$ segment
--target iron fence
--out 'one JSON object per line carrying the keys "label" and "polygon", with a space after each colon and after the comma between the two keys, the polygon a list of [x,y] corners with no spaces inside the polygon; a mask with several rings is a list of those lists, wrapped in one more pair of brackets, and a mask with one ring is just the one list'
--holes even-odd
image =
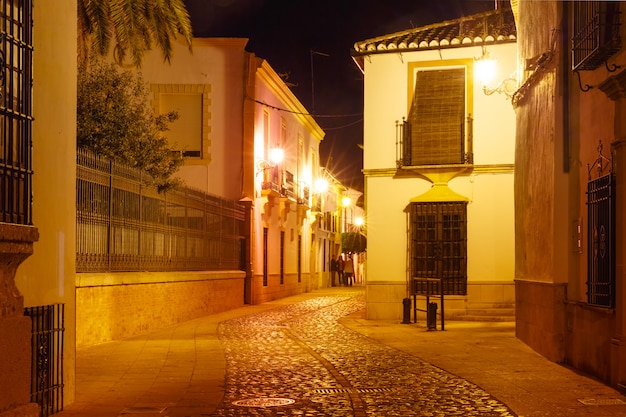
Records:
{"label": "iron fence", "polygon": [[145,173],[97,156],[90,152],[81,150],[77,154],[77,247],[76,264],[77,272],[220,270],[242,269],[245,208],[241,203],[213,196],[185,187],[162,193],[150,184],[150,179]]}
{"label": "iron fence", "polygon": [[64,386],[63,371],[64,325],[64,304],[54,304],[43,306],[29,307],[25,308],[24,314],[30,317],[32,325],[31,335],[31,402],[36,403],[40,406],[40,416],[45,417],[63,410],[63,390]]}

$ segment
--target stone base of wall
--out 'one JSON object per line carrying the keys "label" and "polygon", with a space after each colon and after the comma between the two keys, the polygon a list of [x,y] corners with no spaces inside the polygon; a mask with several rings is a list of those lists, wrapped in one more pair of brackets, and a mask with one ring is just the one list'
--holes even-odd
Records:
{"label": "stone base of wall", "polygon": [[[468,294],[464,296],[444,296],[444,319],[454,319],[461,320],[471,318],[476,319],[480,315],[486,320],[497,317],[501,314],[510,315],[511,321],[514,315],[515,287],[513,282],[488,282],[468,282]],[[404,309],[403,300],[407,295],[407,283],[397,281],[366,281],[366,318],[373,320],[403,320]],[[417,315],[418,321],[426,320],[426,297],[418,296],[416,302],[418,311]],[[441,314],[441,296],[429,297],[429,302],[438,304],[437,314]],[[414,314],[413,307],[411,307],[411,322]]]}
{"label": "stone base of wall", "polygon": [[613,338],[613,329],[615,329],[615,310],[599,308],[580,303],[567,303],[566,308],[566,328],[565,361],[570,365],[609,384],[613,383],[611,372],[617,368],[617,363],[613,363],[611,352],[611,343],[606,343]]}
{"label": "stone base of wall", "polygon": [[560,284],[520,280],[516,280],[516,336],[526,344],[551,361],[561,363],[565,362],[565,310],[566,284]]}
{"label": "stone base of wall", "polygon": [[4,412],[0,412],[0,417],[39,417],[40,414],[39,405],[32,403],[23,405]]}
{"label": "stone base of wall", "polygon": [[277,275],[269,275],[267,285],[263,285],[263,275],[257,275],[253,276],[252,295],[253,299],[251,304],[259,304],[311,291],[319,288],[317,275],[309,273],[302,273],[300,283],[296,274],[286,274],[284,278],[284,282],[280,284],[280,277]]}
{"label": "stone base of wall", "polygon": [[0,316],[0,353],[0,399],[0,416],[4,417],[3,412],[19,404],[29,404],[29,398],[31,379],[30,371],[31,365],[31,323],[30,318],[23,316]]}
{"label": "stone base of wall", "polygon": [[24,308],[23,297],[15,285],[15,273],[18,266],[33,253],[33,242],[38,241],[38,231],[35,227],[9,224],[2,223],[0,227],[0,417],[39,417],[39,405],[30,403],[31,373],[31,320],[24,315]]}
{"label": "stone base of wall", "polygon": [[244,305],[244,283],[245,273],[241,271],[215,272],[132,273],[102,274],[78,274],[76,282],[76,342],[77,348],[89,346],[112,340],[117,340],[159,329],[184,321],[240,307]]}

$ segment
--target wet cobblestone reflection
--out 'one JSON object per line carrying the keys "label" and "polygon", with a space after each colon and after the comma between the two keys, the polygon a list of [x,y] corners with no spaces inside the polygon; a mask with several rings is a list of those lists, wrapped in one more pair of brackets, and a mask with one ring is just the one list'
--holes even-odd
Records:
{"label": "wet cobblestone reflection", "polygon": [[[361,292],[342,295],[322,297],[261,313],[224,322],[219,325],[219,337],[225,349],[227,364],[225,396],[215,415],[227,417],[236,416],[378,416],[461,416],[510,417],[515,415],[508,407],[474,384],[407,354],[380,344],[339,324],[338,319],[364,308],[364,297]],[[291,404],[271,399],[290,399],[295,401]],[[249,400],[253,406],[240,405],[242,400]]]}

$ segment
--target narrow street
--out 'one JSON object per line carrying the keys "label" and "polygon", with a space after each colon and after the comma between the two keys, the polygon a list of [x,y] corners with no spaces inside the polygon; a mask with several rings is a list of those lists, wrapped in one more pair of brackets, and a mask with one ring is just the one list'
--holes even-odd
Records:
{"label": "narrow street", "polygon": [[226,393],[215,415],[220,416],[479,416],[514,416],[510,409],[488,393],[473,384],[412,356],[380,344],[339,324],[338,319],[364,308],[364,295],[360,292],[321,297],[258,314],[246,316],[220,323],[219,336],[225,348],[227,364]]}
{"label": "narrow street", "polygon": [[446,331],[427,331],[423,323],[411,324],[364,319],[365,292],[362,286],[328,288],[199,318],[131,338],[88,347],[77,351],[76,400],[56,416],[63,417],[162,417],[315,416],[348,417],[427,416],[436,417],[462,416],[505,417],[625,417],[626,402],[621,394],[606,385],[543,358],[514,336],[514,323],[446,322]]}

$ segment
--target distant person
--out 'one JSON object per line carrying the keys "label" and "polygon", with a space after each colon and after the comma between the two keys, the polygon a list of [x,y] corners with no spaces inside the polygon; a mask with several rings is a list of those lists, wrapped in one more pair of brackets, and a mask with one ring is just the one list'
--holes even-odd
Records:
{"label": "distant person", "polygon": [[337,259],[333,258],[331,258],[330,265],[331,279],[330,286],[336,286],[336,277],[338,273],[338,263]]}
{"label": "distant person", "polygon": [[352,256],[348,255],[348,256],[345,263],[344,270],[344,282],[345,280],[347,286],[351,286],[353,285],[354,273],[354,267],[353,260]]}
{"label": "distant person", "polygon": [[340,253],[337,257],[337,265],[338,281],[338,285],[341,286],[344,282],[344,261],[341,254]]}

